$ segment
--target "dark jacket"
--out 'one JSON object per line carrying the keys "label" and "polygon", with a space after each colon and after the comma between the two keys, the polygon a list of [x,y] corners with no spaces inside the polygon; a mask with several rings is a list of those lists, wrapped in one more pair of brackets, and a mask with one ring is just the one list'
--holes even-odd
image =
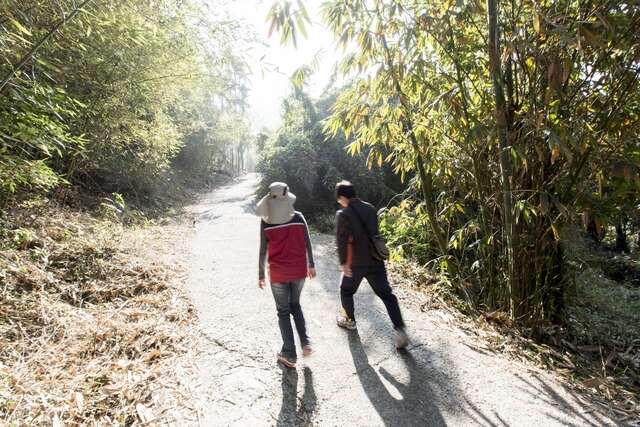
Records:
{"label": "dark jacket", "polygon": [[[374,235],[378,234],[378,222],[377,213],[375,209],[372,205],[357,198],[352,198],[348,207],[338,211],[336,215],[336,232],[339,261],[341,265],[347,264],[351,267],[364,267],[381,263],[381,261],[374,259],[371,255],[369,238],[363,228],[363,222],[370,233]],[[362,220],[360,221],[353,210],[356,210]],[[352,244],[348,243],[352,240]]]}

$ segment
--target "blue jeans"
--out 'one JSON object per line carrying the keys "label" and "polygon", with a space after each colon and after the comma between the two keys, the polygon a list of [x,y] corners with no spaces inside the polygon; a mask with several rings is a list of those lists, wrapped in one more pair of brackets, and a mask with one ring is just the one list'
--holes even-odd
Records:
{"label": "blue jeans", "polygon": [[282,355],[293,361],[297,359],[293,330],[290,317],[292,316],[300,339],[301,345],[304,346],[309,344],[309,339],[307,335],[305,321],[300,302],[300,296],[304,285],[305,279],[301,279],[295,281],[284,283],[272,283],[271,288],[275,301],[277,310],[279,326],[283,341],[283,345],[281,351]]}

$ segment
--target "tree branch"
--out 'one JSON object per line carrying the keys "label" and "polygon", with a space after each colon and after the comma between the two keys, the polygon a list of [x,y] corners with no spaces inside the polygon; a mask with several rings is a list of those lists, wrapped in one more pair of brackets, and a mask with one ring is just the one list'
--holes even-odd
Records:
{"label": "tree branch", "polygon": [[39,49],[59,30],[67,23],[73,19],[82,9],[85,6],[94,0],[85,0],[67,16],[64,16],[39,42],[34,45],[30,51],[26,53],[18,63],[0,83],[0,95],[7,85],[16,74],[19,71],[28,63]]}

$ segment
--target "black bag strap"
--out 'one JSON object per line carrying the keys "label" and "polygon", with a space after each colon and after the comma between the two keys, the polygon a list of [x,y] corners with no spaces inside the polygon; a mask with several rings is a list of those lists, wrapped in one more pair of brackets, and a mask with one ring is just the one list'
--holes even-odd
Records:
{"label": "black bag strap", "polygon": [[362,219],[356,208],[354,207],[350,204],[349,206],[351,209],[355,214],[363,229],[365,233],[369,238],[370,240],[372,237],[372,235],[367,228],[366,224],[365,223]]}

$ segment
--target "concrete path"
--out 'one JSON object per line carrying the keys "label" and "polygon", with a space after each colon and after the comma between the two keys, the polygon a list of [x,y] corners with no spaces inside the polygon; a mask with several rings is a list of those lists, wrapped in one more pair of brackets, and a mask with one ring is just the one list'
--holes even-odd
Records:
{"label": "concrete path", "polygon": [[598,426],[615,424],[548,377],[533,374],[524,367],[496,354],[482,352],[473,337],[443,324],[436,314],[405,308],[403,313],[409,327],[412,343],[406,355],[394,350],[391,326],[383,306],[364,282],[356,298],[359,331],[350,332],[337,328],[334,319],[339,307],[339,274],[332,237],[312,235],[319,277],[306,283],[301,302],[317,354],[307,360],[300,359],[298,370],[281,369],[276,363],[275,354],[281,345],[274,302],[270,290],[260,290],[257,285],[257,268],[259,221],[253,214],[256,175],[249,175],[210,194],[192,209],[196,222],[196,233],[191,243],[191,272],[189,288],[210,344],[199,364],[201,411],[198,422],[202,426],[266,426],[270,425],[375,426]]}

